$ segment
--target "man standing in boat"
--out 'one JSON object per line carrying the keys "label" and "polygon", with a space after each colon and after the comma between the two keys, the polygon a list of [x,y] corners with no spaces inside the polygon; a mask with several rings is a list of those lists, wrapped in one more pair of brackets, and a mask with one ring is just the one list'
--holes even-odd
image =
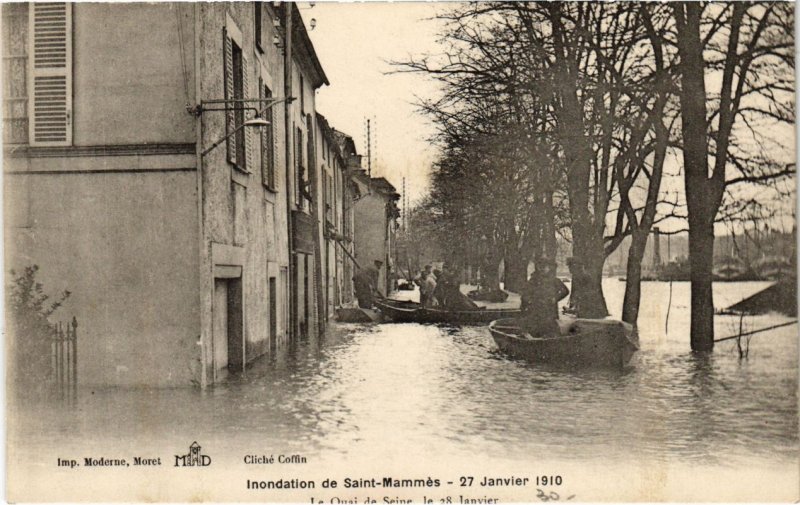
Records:
{"label": "man standing in boat", "polygon": [[563,282],[557,278],[552,264],[549,258],[544,257],[536,264],[536,268],[523,289],[521,294],[522,304],[522,317],[519,325],[533,336],[546,337],[550,336],[554,337],[558,335],[558,302],[569,294],[569,290]]}
{"label": "man standing in boat", "polygon": [[369,309],[373,307],[373,299],[376,294],[380,295],[378,288],[379,270],[382,264],[380,260],[375,260],[374,266],[368,266],[363,268],[359,268],[353,277],[355,294],[360,308]]}
{"label": "man standing in boat", "polygon": [[437,284],[437,280],[432,271],[431,265],[426,265],[422,275],[420,287],[420,303],[424,306],[432,306],[435,299],[434,294]]}
{"label": "man standing in boat", "polygon": [[[379,287],[380,281],[380,271],[382,267],[383,263],[381,260],[374,260],[374,266],[367,268],[371,279],[371,284],[373,291],[373,295],[383,297],[384,295],[382,291]],[[388,274],[388,267],[387,269],[387,276]]]}

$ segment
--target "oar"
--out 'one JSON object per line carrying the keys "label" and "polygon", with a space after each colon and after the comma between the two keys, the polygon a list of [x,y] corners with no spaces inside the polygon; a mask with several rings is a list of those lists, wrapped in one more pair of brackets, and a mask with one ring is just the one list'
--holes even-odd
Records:
{"label": "oar", "polygon": [[797,320],[758,329],[743,333],[729,336],[714,340],[714,342],[719,342],[744,337],[771,330],[795,324],[797,323]]}

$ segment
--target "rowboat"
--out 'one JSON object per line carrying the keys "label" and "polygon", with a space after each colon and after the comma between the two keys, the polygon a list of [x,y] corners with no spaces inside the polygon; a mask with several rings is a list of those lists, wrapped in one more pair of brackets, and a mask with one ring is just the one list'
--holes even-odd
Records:
{"label": "rowboat", "polygon": [[481,308],[474,310],[461,310],[457,311],[442,309],[434,307],[424,307],[420,304],[415,302],[387,299],[377,299],[373,302],[381,311],[383,315],[394,322],[401,322],[467,324],[485,324],[497,319],[512,318],[520,315],[520,309],[491,309]]}
{"label": "rowboat", "polygon": [[507,354],[527,360],[531,362],[586,367],[624,367],[639,348],[638,334],[630,324],[608,319],[588,319],[566,318],[559,319],[559,335],[551,337],[533,337],[519,326],[517,319],[498,319],[490,323],[489,329],[499,349]]}

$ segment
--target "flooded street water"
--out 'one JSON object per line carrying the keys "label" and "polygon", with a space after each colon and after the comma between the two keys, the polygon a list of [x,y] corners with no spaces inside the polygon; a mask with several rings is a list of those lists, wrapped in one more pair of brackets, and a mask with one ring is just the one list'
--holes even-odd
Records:
{"label": "flooded street water", "polygon": [[[281,351],[277,356],[259,361],[238,380],[203,391],[191,388],[162,390],[106,389],[82,390],[75,405],[44,409],[26,407],[11,422],[9,435],[17,452],[30,454],[29,462],[55,442],[63,454],[86,454],[86,447],[155,451],[187,445],[193,438],[237,457],[255,451],[360,460],[380,454],[389,459],[416,453],[455,461],[482,457],[510,462],[538,460],[606,464],[616,462],[697,465],[734,469],[757,464],[796,472],[798,457],[798,349],[796,325],[751,337],[749,359],[739,360],[734,341],[720,343],[711,357],[694,356],[688,351],[688,283],[674,283],[668,333],[664,333],[670,284],[644,282],[640,326],[641,350],[625,371],[555,371],[499,355],[487,328],[386,324],[374,325],[338,324],[324,339]],[[769,283],[715,284],[718,305],[725,306],[752,294]],[[625,283],[608,278],[605,287],[610,309],[617,316]],[[759,328],[790,320],[779,315],[744,318],[749,328]],[[717,317],[717,337],[734,333],[739,323],[736,317]]]}

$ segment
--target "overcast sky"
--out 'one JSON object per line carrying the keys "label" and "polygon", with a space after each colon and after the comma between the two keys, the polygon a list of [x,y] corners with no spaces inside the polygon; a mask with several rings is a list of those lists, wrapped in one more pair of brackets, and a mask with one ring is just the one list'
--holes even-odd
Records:
{"label": "overcast sky", "polygon": [[403,176],[406,180],[408,199],[413,202],[426,192],[429,168],[436,152],[427,140],[434,130],[426,118],[416,112],[415,96],[430,97],[436,94],[436,85],[420,75],[404,74],[386,74],[394,69],[387,61],[405,60],[410,55],[419,55],[437,50],[438,21],[425,20],[446,7],[441,4],[423,3],[330,3],[320,2],[310,9],[308,3],[299,4],[306,26],[315,17],[317,26],[309,34],[331,85],[320,89],[317,96],[317,110],[327,118],[333,127],[353,136],[360,153],[366,155],[366,119],[371,119],[373,134],[373,175],[386,177],[401,193]]}
{"label": "overcast sky", "polygon": [[[319,58],[331,84],[320,89],[317,96],[317,110],[329,119],[331,126],[354,137],[359,153],[365,155],[364,167],[366,168],[366,119],[371,118],[373,127],[373,175],[386,177],[402,193],[402,178],[406,178],[408,199],[412,204],[427,192],[430,166],[436,155],[436,150],[428,140],[434,130],[432,124],[416,108],[417,97],[432,98],[439,94],[436,84],[420,74],[390,74],[395,68],[387,62],[405,60],[410,57],[442,52],[437,41],[442,32],[442,22],[430,18],[453,7],[449,2],[378,2],[344,3],[321,1],[310,8],[308,3],[298,4]],[[682,202],[683,186],[679,157],[669,159],[666,178],[661,191],[679,194]],[[786,132],[774,132],[780,137],[787,137],[790,158],[794,158],[793,128],[785,128]],[[785,202],[790,213],[782,219],[782,226],[790,228],[794,220],[794,200]],[[673,230],[685,228],[685,221],[661,222],[662,229]],[[316,18],[316,27],[311,31],[309,23],[312,18]],[[763,192],[765,188],[757,187],[751,191]]]}

